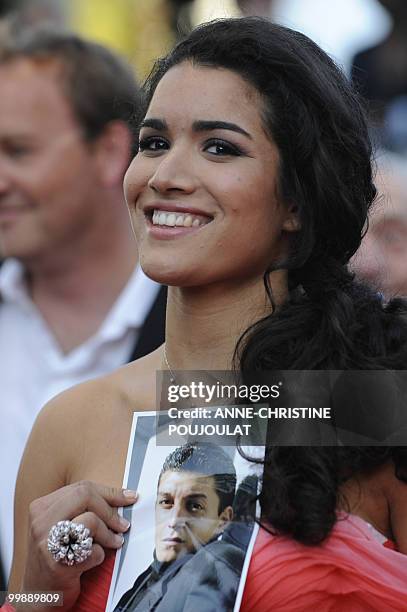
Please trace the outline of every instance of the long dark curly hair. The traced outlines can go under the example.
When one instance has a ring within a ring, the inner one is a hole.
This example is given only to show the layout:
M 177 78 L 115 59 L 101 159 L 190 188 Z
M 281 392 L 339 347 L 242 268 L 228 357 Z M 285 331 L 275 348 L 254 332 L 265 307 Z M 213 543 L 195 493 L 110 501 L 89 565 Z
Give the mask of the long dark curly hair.
M 373 370 L 406 368 L 407 361 L 407 305 L 402 299 L 394 299 L 385 304 L 381 296 L 356 281 L 346 265 L 358 248 L 367 226 L 367 214 L 376 196 L 372 167 L 372 150 L 363 105 L 336 63 L 312 41 L 300 33 L 259 18 L 217 20 L 200 26 L 155 65 L 145 84 L 146 106 L 150 102 L 159 81 L 169 69 L 187 60 L 198 65 L 232 70 L 256 88 L 264 101 L 263 120 L 265 129 L 279 150 L 280 160 L 278 192 L 281 200 L 297 208 L 301 230 L 291 235 L 290 254 L 284 260 L 271 262 L 264 274 L 265 287 L 273 307 L 273 313 L 252 325 L 240 338 L 235 351 L 235 362 L 242 372 L 297 369 Z M 291 534 L 303 543 L 316 544 L 325 538 L 334 524 L 340 486 L 346 478 L 390 460 L 395 461 L 396 469 L 407 465 L 406 454 L 401 448 L 286 448 L 270 447 L 267 452 L 264 483 L 261 500 L 264 517 L 280 532 Z M 284 305 L 275 309 L 268 273 L 281 268 L 287 269 L 289 296 Z

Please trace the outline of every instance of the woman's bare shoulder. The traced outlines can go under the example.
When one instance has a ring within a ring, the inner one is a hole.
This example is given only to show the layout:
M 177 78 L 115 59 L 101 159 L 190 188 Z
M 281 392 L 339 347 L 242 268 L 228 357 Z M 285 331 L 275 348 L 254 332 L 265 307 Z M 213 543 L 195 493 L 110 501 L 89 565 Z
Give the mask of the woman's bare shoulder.
M 127 447 L 132 416 L 135 411 L 156 410 L 156 368 L 161 366 L 159 355 L 155 353 L 122 367 L 107 375 L 77 385 L 63 392 L 51 400 L 42 410 L 36 422 L 28 445 L 37 456 L 55 455 L 57 450 L 60 464 L 71 468 L 64 477 L 64 481 L 71 481 L 76 476 L 82 478 L 89 477 L 94 465 L 102 461 L 109 442 L 117 449 Z
M 156 390 L 156 368 L 160 367 L 159 356 L 156 351 L 147 356 L 123 366 L 109 374 L 79 384 L 61 393 L 51 400 L 44 408 L 42 412 L 42 418 L 48 421 L 71 424 L 78 419 L 82 422 L 92 419 L 97 415 L 104 418 L 113 412 L 115 416 L 123 415 L 129 412 L 157 409 L 155 400 Z

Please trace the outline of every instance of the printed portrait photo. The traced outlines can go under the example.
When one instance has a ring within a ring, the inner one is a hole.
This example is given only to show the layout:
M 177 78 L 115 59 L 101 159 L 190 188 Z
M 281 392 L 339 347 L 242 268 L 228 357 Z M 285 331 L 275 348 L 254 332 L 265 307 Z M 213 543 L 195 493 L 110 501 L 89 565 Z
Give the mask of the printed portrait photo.
M 117 555 L 107 607 L 108 612 L 138 611 L 181 612 L 185 610 L 238 611 L 251 551 L 257 531 L 256 514 L 256 502 L 261 464 L 251 459 L 258 459 L 263 448 L 238 449 L 232 446 L 222 446 L 206 441 L 190 440 L 179 446 L 160 445 L 160 433 L 156 434 L 156 421 L 154 413 L 135 413 L 128 454 L 124 486 L 135 489 L 139 492 L 139 500 L 132 510 L 125 509 L 124 515 L 132 524 L 122 550 Z

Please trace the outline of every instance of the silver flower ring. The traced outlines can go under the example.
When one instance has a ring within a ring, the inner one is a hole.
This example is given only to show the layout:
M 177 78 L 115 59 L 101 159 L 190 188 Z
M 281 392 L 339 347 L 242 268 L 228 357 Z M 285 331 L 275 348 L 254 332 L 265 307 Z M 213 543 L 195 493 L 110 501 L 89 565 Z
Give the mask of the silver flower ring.
M 89 529 L 82 524 L 68 520 L 64 520 L 57 523 L 51 527 L 48 537 L 48 549 L 55 561 L 70 566 L 84 562 L 92 554 L 92 549 L 93 539 L 90 535 Z

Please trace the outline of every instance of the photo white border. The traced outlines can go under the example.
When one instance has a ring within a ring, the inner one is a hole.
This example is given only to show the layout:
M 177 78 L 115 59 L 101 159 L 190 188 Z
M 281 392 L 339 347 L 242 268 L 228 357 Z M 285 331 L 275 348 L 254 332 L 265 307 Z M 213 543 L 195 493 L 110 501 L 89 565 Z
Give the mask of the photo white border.
M 254 522 L 252 532 L 246 552 L 240 580 L 235 602 L 233 612 L 239 612 L 245 586 L 247 574 L 254 546 L 259 529 L 258 523 Z M 133 417 L 130 435 L 123 480 L 123 488 L 127 488 L 127 484 L 129 479 L 131 463 L 132 461 L 135 435 L 139 418 L 152 417 L 156 418 L 158 412 L 154 411 L 141 411 L 133 413 Z M 108 600 L 106 606 L 106 612 L 112 612 L 123 594 L 121 592 L 120 597 L 116 596 L 118 577 L 121 566 L 120 562 L 123 554 L 123 549 L 119 549 L 116 554 L 109 592 Z M 119 508 L 119 514 L 123 516 L 123 508 Z M 256 516 L 259 514 L 258 502 L 257 501 Z M 174 448 L 179 447 L 177 443 Z

